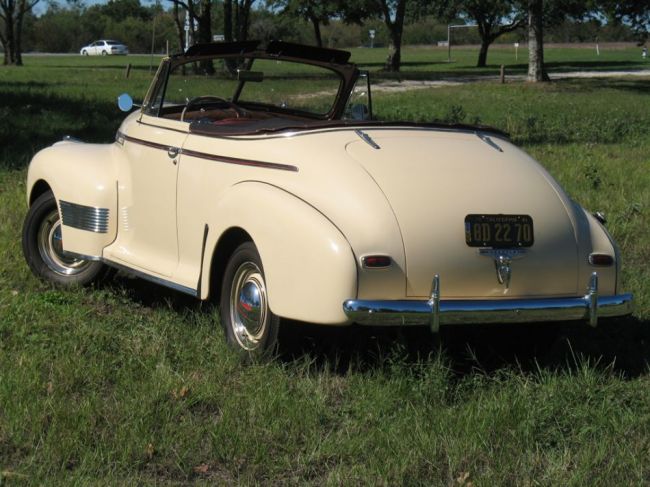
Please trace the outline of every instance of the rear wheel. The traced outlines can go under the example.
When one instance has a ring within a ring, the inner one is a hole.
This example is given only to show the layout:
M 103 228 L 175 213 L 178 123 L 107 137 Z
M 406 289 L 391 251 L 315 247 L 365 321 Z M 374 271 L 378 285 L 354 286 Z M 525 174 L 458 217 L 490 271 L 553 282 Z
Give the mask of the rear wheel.
M 87 285 L 105 276 L 107 271 L 106 266 L 100 262 L 76 258 L 64 252 L 62 244 L 61 222 L 56 201 L 52 192 L 48 191 L 36 199 L 29 209 L 24 222 L 22 240 L 23 253 L 30 268 L 35 275 L 43 279 L 62 286 Z
M 265 358 L 271 356 L 276 350 L 280 320 L 270 310 L 263 268 L 259 254 L 255 246 L 251 241 L 239 245 L 229 260 L 224 273 L 220 304 L 220 316 L 228 344 L 248 358 Z

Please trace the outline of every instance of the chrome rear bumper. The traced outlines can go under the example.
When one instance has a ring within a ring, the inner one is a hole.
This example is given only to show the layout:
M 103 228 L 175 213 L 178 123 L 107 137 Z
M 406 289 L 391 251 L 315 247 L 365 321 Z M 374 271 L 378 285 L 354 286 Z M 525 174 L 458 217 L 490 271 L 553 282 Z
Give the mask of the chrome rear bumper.
M 396 300 L 392 301 L 356 300 L 346 300 L 343 305 L 344 313 L 354 322 L 364 325 L 386 325 L 390 326 L 429 325 L 434 332 L 438 331 L 440 325 L 480 323 L 516 323 L 585 320 L 592 326 L 596 326 L 598 319 L 629 314 L 632 310 L 633 294 L 623 294 L 611 296 L 598 296 L 598 278 L 595 272 L 591 278 L 587 294 L 581 297 L 559 298 L 473 300 L 440 300 L 440 283 L 437 275 L 434 279 L 431 299 L 427 300 Z

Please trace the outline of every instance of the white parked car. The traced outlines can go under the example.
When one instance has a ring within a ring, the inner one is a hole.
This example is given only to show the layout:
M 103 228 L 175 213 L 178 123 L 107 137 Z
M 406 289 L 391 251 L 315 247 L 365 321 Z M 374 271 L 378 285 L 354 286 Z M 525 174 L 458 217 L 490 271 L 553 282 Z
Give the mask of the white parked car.
M 127 46 L 118 41 L 112 40 L 99 40 L 81 48 L 80 53 L 82 55 L 128 55 L 128 50 Z

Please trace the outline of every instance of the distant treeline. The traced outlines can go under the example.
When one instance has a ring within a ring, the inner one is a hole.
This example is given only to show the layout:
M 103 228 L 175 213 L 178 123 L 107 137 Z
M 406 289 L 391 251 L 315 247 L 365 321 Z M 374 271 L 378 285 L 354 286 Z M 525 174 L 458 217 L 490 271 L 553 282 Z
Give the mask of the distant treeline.
M 31 12 L 25 15 L 22 44 L 23 51 L 54 52 L 78 52 L 82 46 L 100 38 L 117 39 L 127 44 L 131 53 L 150 52 L 153 40 L 154 51 L 160 53 L 165 51 L 167 43 L 171 52 L 181 51 L 178 21 L 185 22 L 184 11 L 175 12 L 171 1 L 148 6 L 142 5 L 139 0 L 110 0 L 107 4 L 87 6 L 80 0 L 70 0 L 64 5 L 50 2 L 46 10 L 39 14 Z M 313 25 L 305 20 L 284 14 L 262 2 L 255 2 L 250 11 L 248 38 L 266 40 L 274 39 L 311 44 L 316 44 Z M 619 42 L 636 40 L 635 34 L 626 24 L 602 22 L 596 19 L 582 21 L 568 20 L 548 27 L 545 33 L 545 42 Z M 323 45 L 329 47 L 345 47 L 368 46 L 370 42 L 369 30 L 376 32 L 372 43 L 377 47 L 388 45 L 391 39 L 384 22 L 379 18 L 365 21 L 360 24 L 344 22 L 335 17 L 320 27 Z M 447 22 L 431 15 L 407 20 L 404 25 L 403 44 L 433 45 L 447 39 Z M 453 44 L 479 44 L 481 40 L 476 29 L 458 29 L 453 32 Z M 213 2 L 211 23 L 213 34 L 223 34 L 224 24 L 222 1 Z M 527 36 L 524 27 L 499 37 L 499 43 L 524 42 Z M 454 23 L 465 23 L 459 19 Z

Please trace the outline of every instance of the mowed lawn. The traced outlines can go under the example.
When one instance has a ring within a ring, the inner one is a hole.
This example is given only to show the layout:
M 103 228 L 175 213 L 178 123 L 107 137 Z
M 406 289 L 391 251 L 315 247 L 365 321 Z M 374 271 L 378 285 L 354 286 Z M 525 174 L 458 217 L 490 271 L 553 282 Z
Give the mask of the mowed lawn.
M 426 330 L 364 329 L 331 329 L 290 324 L 283 330 L 281 356 L 272 363 L 243 366 L 226 347 L 214 307 L 121 274 L 103 288 L 60 291 L 33 278 L 23 260 L 19 235 L 25 211 L 25 167 L 34 152 L 68 134 L 96 142 L 110 142 L 122 118 L 114 99 L 124 90 L 141 99 L 150 78 L 148 57 L 106 58 L 26 57 L 24 68 L 0 68 L 0 484 L 230 484 L 361 484 L 486 485 L 636 485 L 650 482 L 650 207 L 650 78 L 563 80 L 544 85 L 484 82 L 390 94 L 377 93 L 373 101 L 378 118 L 483 123 L 508 131 L 514 140 L 543 163 L 575 199 L 588 209 L 605 211 L 609 229 L 622 248 L 625 287 L 637 296 L 634 316 L 604 323 L 595 330 L 582 325 L 542 326 L 477 326 L 446 329 L 435 339 Z M 446 50 L 405 49 L 405 78 L 475 75 L 473 50 L 454 66 L 442 65 Z M 595 53 L 567 50 L 546 56 L 568 70 L 588 64 Z M 621 51 L 608 60 L 612 69 L 639 69 L 636 50 Z M 386 52 L 357 49 L 354 58 L 376 71 Z M 512 53 L 496 49 L 494 65 Z M 124 78 L 126 62 L 134 65 L 129 79 Z M 434 50 L 441 64 L 428 60 Z

